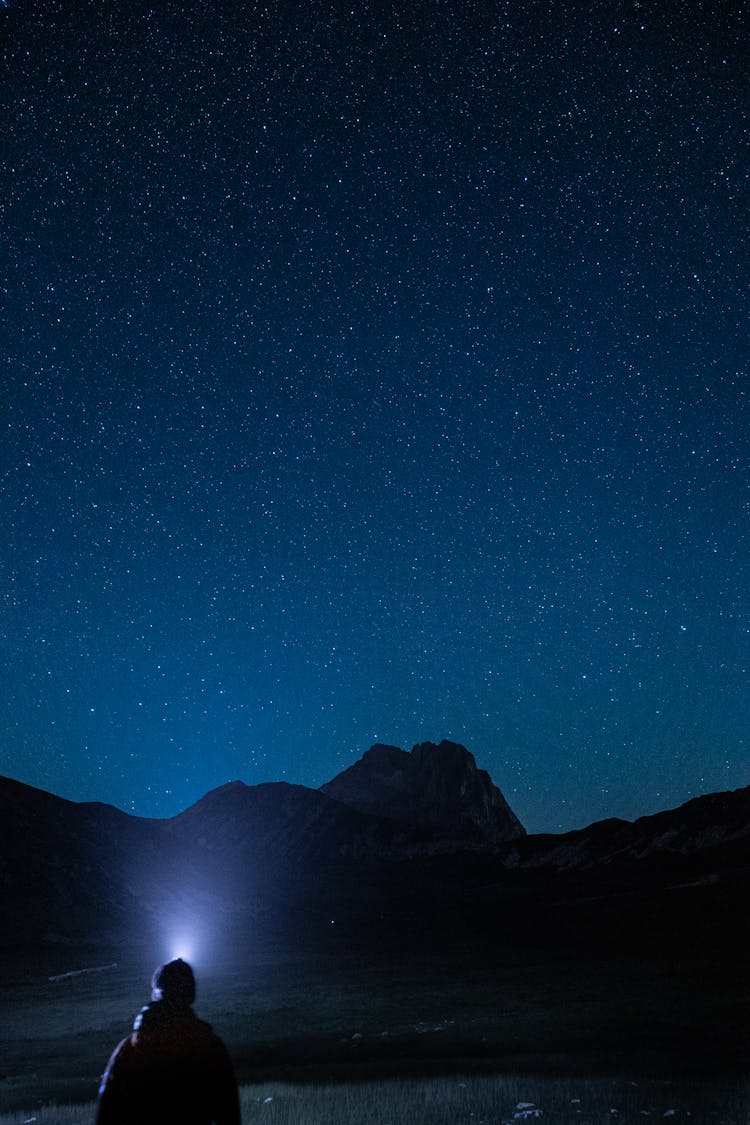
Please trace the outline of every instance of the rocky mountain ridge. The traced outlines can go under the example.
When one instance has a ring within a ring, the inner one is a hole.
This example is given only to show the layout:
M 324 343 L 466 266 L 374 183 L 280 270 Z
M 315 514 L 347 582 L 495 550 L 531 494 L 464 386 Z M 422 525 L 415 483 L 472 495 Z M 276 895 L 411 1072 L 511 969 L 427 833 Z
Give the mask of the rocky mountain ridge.
M 608 820 L 562 835 L 527 835 L 503 797 L 466 748 L 448 742 L 420 744 L 409 753 L 379 744 L 319 791 L 281 782 L 252 786 L 235 781 L 212 791 L 177 816 L 163 820 L 138 819 L 105 804 L 75 803 L 0 777 L 0 896 L 5 920 L 0 945 L 13 952 L 35 942 L 90 943 L 111 946 L 154 941 L 167 927 L 194 926 L 198 917 L 216 933 L 234 934 L 233 943 L 328 940 L 334 926 L 344 943 L 385 932 L 403 941 L 405 918 L 412 932 L 431 940 L 442 928 L 463 926 L 463 932 L 507 933 L 508 910 L 543 917 L 553 899 L 591 902 L 654 889 L 711 885 L 745 887 L 750 866 L 750 788 L 697 798 L 679 808 L 630 821 Z
M 320 789 L 329 796 L 367 815 L 386 816 L 404 823 L 439 832 L 443 839 L 459 839 L 492 845 L 506 842 L 525 835 L 524 828 L 487 772 L 477 768 L 473 755 L 463 746 L 443 739 L 439 745 L 429 742 L 415 745 L 410 754 L 394 746 L 376 744 L 358 761 Z
M 721 856 L 725 850 L 732 849 L 735 861 L 745 849 L 750 865 L 750 786 L 741 789 L 695 797 L 677 808 L 639 817 L 633 822 L 617 818 L 596 822 L 584 828 L 561 834 L 538 834 L 530 838 L 527 849 L 511 849 L 504 852 L 503 861 L 506 866 L 518 865 L 528 870 L 549 868 L 559 871 L 586 871 L 607 866 L 645 863 L 663 857 L 678 857 L 684 861 L 703 859 L 709 862 L 713 859 L 718 869 L 724 866 Z

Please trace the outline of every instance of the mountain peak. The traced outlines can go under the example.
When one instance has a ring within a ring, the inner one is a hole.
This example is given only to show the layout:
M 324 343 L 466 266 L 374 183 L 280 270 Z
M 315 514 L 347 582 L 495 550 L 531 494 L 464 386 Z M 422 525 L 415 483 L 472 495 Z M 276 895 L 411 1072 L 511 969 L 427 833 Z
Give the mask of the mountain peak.
M 460 744 L 444 740 L 438 744 L 426 742 L 415 745 L 410 752 L 386 744 L 375 744 L 353 765 L 321 788 L 327 795 L 362 812 L 436 830 L 449 838 L 471 839 L 494 844 L 506 842 L 525 834 L 524 829 L 487 772 L 478 769 L 473 755 Z

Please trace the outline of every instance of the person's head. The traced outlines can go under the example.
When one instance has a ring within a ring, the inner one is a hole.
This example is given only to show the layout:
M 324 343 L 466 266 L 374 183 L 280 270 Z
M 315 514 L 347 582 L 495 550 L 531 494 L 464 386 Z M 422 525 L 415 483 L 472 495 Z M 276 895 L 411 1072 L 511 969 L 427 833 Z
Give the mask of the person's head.
M 195 998 L 196 992 L 195 979 L 192 968 L 182 959 L 178 958 L 159 967 L 154 972 L 151 983 L 152 989 L 152 1000 L 157 1001 L 162 1000 L 181 1005 L 191 1005 Z

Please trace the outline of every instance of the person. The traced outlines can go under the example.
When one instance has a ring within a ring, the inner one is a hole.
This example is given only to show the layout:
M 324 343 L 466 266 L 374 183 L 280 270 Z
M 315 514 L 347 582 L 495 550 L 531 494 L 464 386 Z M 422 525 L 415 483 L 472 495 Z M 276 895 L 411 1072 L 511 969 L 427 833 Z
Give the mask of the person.
M 115 1048 L 103 1076 L 97 1106 L 96 1125 L 218 1125 L 240 1125 L 241 1120 L 237 1085 L 230 1057 L 223 1043 L 210 1026 L 195 1015 L 191 1007 L 195 998 L 195 978 L 191 967 L 180 958 L 157 968 L 152 979 L 152 1000 L 136 1017 L 133 1033 Z

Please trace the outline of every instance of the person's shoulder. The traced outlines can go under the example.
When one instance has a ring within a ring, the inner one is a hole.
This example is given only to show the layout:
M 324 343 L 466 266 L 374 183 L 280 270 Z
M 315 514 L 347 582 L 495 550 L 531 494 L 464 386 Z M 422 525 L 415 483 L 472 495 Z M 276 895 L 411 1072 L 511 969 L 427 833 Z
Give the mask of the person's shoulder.
M 133 1022 L 133 1031 L 136 1032 L 140 1030 L 144 1021 L 144 1017 L 148 1020 L 148 1005 L 139 1010 L 139 1011 L 136 1015 Z
M 132 1048 L 132 1035 L 129 1035 L 121 1040 L 114 1049 L 110 1058 L 115 1059 L 121 1055 L 129 1053 Z
M 211 1024 L 195 1016 L 194 1029 L 194 1033 L 196 1037 L 201 1039 L 208 1047 L 217 1053 L 226 1054 L 226 1048 L 224 1042 L 214 1030 Z
M 127 1065 L 128 1058 L 132 1055 L 132 1037 L 130 1036 L 121 1040 L 114 1049 L 111 1054 L 105 1072 L 105 1079 L 112 1074 L 115 1069 L 121 1069 L 123 1065 Z
M 191 1025 L 193 1034 L 206 1040 L 213 1040 L 220 1041 L 213 1029 L 212 1025 L 208 1022 L 196 1016 L 195 1015 Z

